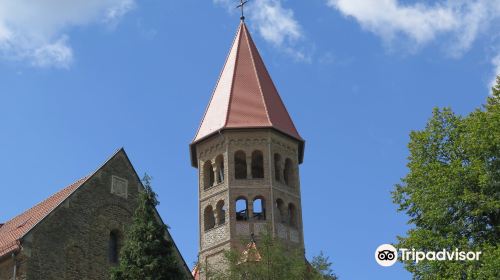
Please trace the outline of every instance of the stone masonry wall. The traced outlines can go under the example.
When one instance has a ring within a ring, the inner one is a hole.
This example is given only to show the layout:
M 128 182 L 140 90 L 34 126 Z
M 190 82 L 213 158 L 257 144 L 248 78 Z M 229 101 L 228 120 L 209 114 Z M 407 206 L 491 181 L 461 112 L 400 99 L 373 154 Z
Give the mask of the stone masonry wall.
M 68 199 L 54 211 L 31 232 L 23 242 L 24 251 L 28 252 L 27 275 L 28 280 L 89 279 L 108 279 L 110 269 L 112 265 L 108 259 L 108 255 L 110 232 L 113 230 L 119 233 L 119 247 L 123 241 L 125 228 L 131 221 L 132 214 L 136 205 L 136 201 L 140 184 L 132 168 L 126 159 L 124 154 L 119 153 L 82 186 Z M 112 175 L 127 180 L 127 192 L 126 197 L 116 195 L 111 193 Z
M 13 279 L 14 269 L 14 261 L 11 256 L 6 256 L 5 258 L 0 260 L 0 280 L 9 280 Z M 16 256 L 16 265 L 17 263 L 16 272 L 16 280 L 25 280 L 26 278 L 26 259 L 21 256 Z
M 126 228 L 131 224 L 133 213 L 137 205 L 137 198 L 142 186 L 124 151 L 120 150 L 67 199 L 32 229 L 22 240 L 22 250 L 16 255 L 17 271 L 16 280 L 80 280 L 87 279 L 91 280 L 110 279 L 110 268 L 118 264 L 110 261 L 110 232 L 117 236 L 117 253 L 122 248 L 125 238 Z M 14 262 L 11 256 L 0 259 L 0 280 L 12 280 Z M 174 250 L 178 258 L 180 269 L 185 272 L 188 280 L 191 276 L 189 270 L 184 264 L 182 257 Z M 166 234 L 166 238 L 171 239 L 170 235 Z
M 196 148 L 198 161 L 199 181 L 200 248 L 199 260 L 202 265 L 212 265 L 220 262 L 224 250 L 231 248 L 240 248 L 243 242 L 248 242 L 253 232 L 258 240 L 260 234 L 271 224 L 274 232 L 286 242 L 303 247 L 303 235 L 302 226 L 298 153 L 298 142 L 273 130 L 267 129 L 250 129 L 225 131 L 197 144 Z M 215 213 L 217 203 L 223 200 L 226 207 L 225 224 L 216 226 L 211 229 L 205 229 L 205 209 L 211 206 Z M 252 153 L 257 150 L 263 153 L 264 178 L 252 178 L 251 171 Z M 247 179 L 236 179 L 234 156 L 237 151 L 242 151 L 246 154 L 247 174 Z M 208 178 L 206 172 L 217 172 L 216 159 L 223 156 L 224 168 L 224 182 L 215 182 L 210 186 L 205 186 Z M 296 225 L 292 225 L 288 222 L 289 217 L 286 209 L 282 217 L 278 216 L 279 209 L 276 208 L 276 202 L 278 198 L 282 200 L 285 207 L 292 203 L 296 208 Z M 236 200 L 244 197 L 247 201 L 248 221 L 236 221 Z M 253 201 L 258 198 L 264 198 L 265 220 L 258 219 L 253 216 Z M 292 163 L 288 183 L 285 182 L 283 173 L 287 159 Z M 282 157 L 279 169 L 275 169 L 274 156 L 275 152 Z M 214 170 L 208 170 L 203 167 L 208 161 L 212 164 Z M 275 174 L 277 170 L 280 175 L 277 181 Z M 202 272 L 201 279 L 205 279 L 206 275 Z M 224 267 L 221 263 L 217 268 Z

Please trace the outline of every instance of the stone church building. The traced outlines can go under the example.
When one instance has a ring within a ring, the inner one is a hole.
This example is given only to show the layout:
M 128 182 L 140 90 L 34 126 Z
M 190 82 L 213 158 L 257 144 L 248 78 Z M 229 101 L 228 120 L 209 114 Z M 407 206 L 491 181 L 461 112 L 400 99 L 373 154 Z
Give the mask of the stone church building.
M 187 278 L 206 279 L 205 268 L 223 266 L 223 251 L 231 248 L 243 248 L 240 241 L 248 239 L 249 247 L 258 249 L 259 236 L 268 228 L 286 243 L 304 249 L 299 167 L 303 160 L 305 142 L 298 132 L 267 70 L 247 27 L 242 18 L 228 56 L 200 125 L 190 148 L 192 166 L 198 169 L 199 183 L 199 253 L 198 264 L 191 273 L 174 242 L 175 253 L 181 270 L 185 272 Z M 124 150 L 120 149 L 95 172 L 75 182 L 44 201 L 0 226 L 0 280 L 109 279 L 110 268 L 117 264 L 126 228 L 131 222 L 138 194 L 143 187 Z M 164 236 L 173 241 L 167 230 Z
M 226 61 L 195 137 L 190 146 L 192 165 L 198 169 L 199 179 L 199 257 L 198 264 L 193 271 L 194 279 L 206 279 L 206 271 L 213 267 L 220 268 L 224 261 L 223 256 L 224 250 L 234 247 L 244 251 L 241 240 L 249 240 L 247 247 L 258 247 L 258 240 L 263 231 L 270 227 L 273 234 L 292 246 L 304 247 L 300 185 L 299 176 L 299 164 L 303 162 L 304 143 L 286 109 L 255 45 L 243 17 Z M 255 237 L 257 244 L 250 242 Z
M 120 149 L 95 172 L 73 183 L 37 205 L 0 226 L 0 280 L 57 280 L 61 279 L 74 280 L 88 280 L 109 279 L 110 268 L 118 263 L 120 248 L 123 242 L 125 228 L 132 222 L 132 216 L 136 208 L 138 192 L 144 187 L 123 149 Z M 190 271 L 174 242 L 174 251 L 177 256 L 180 269 L 186 273 L 186 279 L 191 279 Z M 165 231 L 166 238 L 173 241 L 168 231 Z

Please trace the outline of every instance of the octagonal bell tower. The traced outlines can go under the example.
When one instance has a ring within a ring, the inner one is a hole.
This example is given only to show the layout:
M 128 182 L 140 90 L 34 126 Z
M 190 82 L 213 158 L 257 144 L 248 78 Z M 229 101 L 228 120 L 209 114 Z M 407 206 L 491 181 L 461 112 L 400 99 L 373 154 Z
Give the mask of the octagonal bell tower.
M 212 267 L 220 265 L 224 250 L 230 248 L 239 248 L 242 240 L 250 240 L 251 234 L 255 235 L 257 240 L 268 224 L 274 235 L 292 245 L 304 247 L 299 169 L 303 159 L 304 142 L 294 125 L 283 103 L 243 20 L 238 28 L 234 41 L 199 128 L 193 141 L 190 146 L 192 165 L 198 169 L 199 179 L 199 262 L 202 267 Z M 203 270 L 198 277 L 205 280 Z

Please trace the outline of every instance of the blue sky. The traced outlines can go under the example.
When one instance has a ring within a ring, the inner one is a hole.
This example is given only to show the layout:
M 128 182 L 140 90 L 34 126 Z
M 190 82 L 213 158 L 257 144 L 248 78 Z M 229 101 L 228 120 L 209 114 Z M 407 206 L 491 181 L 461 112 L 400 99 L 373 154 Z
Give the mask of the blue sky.
M 378 267 L 373 257 L 377 245 L 392 242 L 408 229 L 407 218 L 391 201 L 390 192 L 406 171 L 407 144 L 409 131 L 423 128 L 434 106 L 449 106 L 462 115 L 484 104 L 495 73 L 500 73 L 500 1 L 471 1 L 323 0 L 301 1 L 254 0 L 248 6 L 247 22 L 262 56 L 301 135 L 306 139 L 305 160 L 301 167 L 302 205 L 307 256 L 317 255 L 322 249 L 332 259 L 335 272 L 343 279 L 409 279 L 411 275 L 399 264 L 388 268 Z M 124 146 L 139 174 L 147 172 L 154 177 L 153 183 L 161 202 L 159 208 L 187 262 L 193 264 L 198 251 L 197 171 L 190 166 L 188 145 L 195 133 L 237 28 L 239 17 L 233 0 L 204 1 L 117 0 L 91 1 L 19 1 L 0 3 L 0 174 L 2 178 L 0 201 L 0 221 L 6 221 L 96 168 L 118 148 Z

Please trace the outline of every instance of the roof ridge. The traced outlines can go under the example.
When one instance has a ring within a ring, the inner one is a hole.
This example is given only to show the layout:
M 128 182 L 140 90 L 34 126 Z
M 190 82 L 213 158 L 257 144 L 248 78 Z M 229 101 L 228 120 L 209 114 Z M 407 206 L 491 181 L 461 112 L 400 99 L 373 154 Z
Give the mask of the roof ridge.
M 232 75 L 231 84 L 228 103 L 226 111 L 224 125 L 223 127 L 227 126 L 228 123 L 230 110 L 233 97 L 233 93 L 235 81 L 235 77 L 237 72 L 238 65 L 239 65 L 238 60 L 240 53 L 240 48 L 242 36 L 241 37 L 242 29 L 244 29 L 245 24 L 242 22 L 237 33 L 237 36 L 238 42 L 234 41 L 233 44 L 234 47 L 234 43 L 237 43 L 236 47 L 236 50 L 234 67 Z
M 249 53 L 251 57 L 251 60 L 254 72 L 258 85 L 260 91 L 260 95 L 262 100 L 267 119 L 270 125 L 273 126 L 273 123 L 269 114 L 269 111 L 267 107 L 267 103 L 265 98 L 264 96 L 264 92 L 262 88 L 260 77 L 255 64 L 255 59 L 252 46 L 253 40 L 249 33 L 249 32 L 245 25 L 246 36 L 247 38 L 247 46 L 249 50 Z M 255 48 L 257 47 L 253 44 Z
M 62 192 L 66 190 L 83 180 L 88 178 L 88 175 L 87 175 L 77 180 L 61 189 L 55 193 L 54 193 L 45 199 L 39 202 L 33 206 L 24 211 L 20 214 L 15 216 L 9 220 L 5 222 L 5 224 L 19 217 L 25 213 L 37 207 L 47 201 L 53 198 Z M 29 217 L 30 219 L 33 217 Z M 25 223 L 27 221 L 26 219 Z
M 217 89 L 219 85 L 225 69 L 228 63 L 231 53 L 232 47 L 238 38 L 241 32 L 237 32 L 233 40 L 233 44 L 232 44 L 228 54 L 227 53 L 226 59 L 221 71 L 220 70 L 219 76 L 217 80 L 217 82 L 212 92 L 208 105 L 205 109 L 205 111 L 203 115 L 202 120 L 199 125 L 193 141 L 195 141 L 198 136 L 208 111 L 211 103 L 214 98 Z M 229 105 L 226 112 L 226 117 L 225 124 L 227 121 L 229 109 Z M 233 69 L 233 74 L 232 85 L 234 82 L 234 73 L 235 71 Z M 228 105 L 230 102 L 229 100 Z
M 20 248 L 20 244 L 19 240 L 25 236 L 35 227 L 41 222 L 70 196 L 86 182 L 91 176 L 86 176 L 77 180 L 30 208 L 15 216 L 6 222 L 0 229 L 0 257 Z M 59 202 L 52 205 L 49 203 L 53 200 L 57 200 L 59 196 L 63 196 Z M 34 217 L 36 210 L 39 210 L 40 217 Z M 34 223 L 23 229 L 32 219 Z M 1 242 L 3 238 L 6 241 Z M 16 234 L 17 230 L 21 231 Z M 65 194 L 68 190 L 69 194 Z M 48 206 L 45 210 L 44 206 Z M 75 188 L 72 191 L 71 188 Z M 16 221 L 17 218 L 20 221 Z
M 191 165 L 198 167 L 196 144 L 226 129 L 244 129 L 267 128 L 273 129 L 298 141 L 299 146 L 298 160 L 301 164 L 303 159 L 304 141 L 297 129 L 275 85 L 254 41 L 247 25 L 241 21 L 225 64 L 206 110 L 193 140 L 190 144 Z
M 286 114 L 286 116 L 293 127 L 295 131 L 295 132 L 299 137 L 298 141 L 299 140 L 303 140 L 300 136 L 294 122 L 293 121 L 289 112 L 277 88 L 268 70 L 266 65 L 263 60 L 252 37 L 249 37 L 249 41 L 257 51 L 258 56 L 257 58 L 262 66 L 265 73 L 270 79 L 270 84 L 274 90 L 275 94 L 276 93 L 281 106 L 285 110 Z M 264 99 L 264 105 L 266 109 L 266 113 L 268 114 L 269 121 L 272 126 L 275 124 L 271 121 L 271 117 L 267 109 L 267 103 L 265 100 L 264 95 L 262 90 L 261 88 L 262 95 Z M 280 128 L 275 128 L 283 133 L 288 134 L 287 132 Z M 255 60 L 253 60 L 253 64 L 255 68 Z M 259 84 L 260 87 L 261 82 L 258 78 Z M 253 58 L 253 53 L 252 56 Z
M 68 185 L 42 201 L 9 220 L 0 228 L 0 257 L 16 250 L 20 249 L 20 242 L 17 246 L 13 245 L 13 242 L 21 240 L 25 236 L 35 227 L 54 211 L 58 207 L 63 203 L 77 190 L 82 186 L 102 168 L 107 163 L 117 155 L 120 151 L 124 151 L 123 147 L 117 150 L 116 152 L 94 171 L 88 175 L 81 178 Z M 35 217 L 35 222 L 26 229 L 20 230 L 29 221 Z M 10 223 L 14 223 L 16 219 L 21 219 L 23 226 L 19 227 L 19 223 L 15 224 L 15 228 L 11 227 Z M 40 216 L 36 218 L 36 210 L 40 210 Z M 52 200 L 56 200 L 53 205 L 49 204 Z M 64 196 L 58 201 L 58 196 L 59 196 Z M 30 215 L 23 219 L 23 215 Z M 66 190 L 70 193 L 65 194 Z M 48 208 L 44 209 L 45 204 Z M 16 234 L 15 230 L 19 230 Z M 13 246 L 8 246 L 10 244 Z

